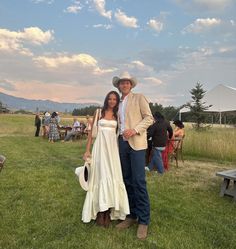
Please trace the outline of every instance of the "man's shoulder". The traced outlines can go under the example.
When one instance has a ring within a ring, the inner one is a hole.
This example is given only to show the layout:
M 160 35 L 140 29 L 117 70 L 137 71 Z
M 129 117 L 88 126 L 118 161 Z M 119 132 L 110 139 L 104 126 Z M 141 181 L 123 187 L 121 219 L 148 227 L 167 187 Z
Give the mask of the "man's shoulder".
M 145 98 L 145 96 L 141 93 L 132 93 L 132 97 L 135 98 Z

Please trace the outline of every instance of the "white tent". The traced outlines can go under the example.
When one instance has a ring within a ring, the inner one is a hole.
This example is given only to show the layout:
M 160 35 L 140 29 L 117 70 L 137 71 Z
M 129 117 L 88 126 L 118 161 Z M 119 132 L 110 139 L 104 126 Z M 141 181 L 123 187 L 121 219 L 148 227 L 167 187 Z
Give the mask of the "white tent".
M 231 87 L 220 84 L 216 86 L 216 87 L 209 91 L 204 95 L 203 101 L 203 103 L 204 101 L 206 106 L 210 106 L 207 112 L 218 112 L 220 115 L 220 124 L 221 122 L 221 113 L 223 112 L 236 111 L 236 88 Z M 186 106 L 179 111 L 180 117 L 181 119 L 181 113 L 189 112 L 189 110 Z

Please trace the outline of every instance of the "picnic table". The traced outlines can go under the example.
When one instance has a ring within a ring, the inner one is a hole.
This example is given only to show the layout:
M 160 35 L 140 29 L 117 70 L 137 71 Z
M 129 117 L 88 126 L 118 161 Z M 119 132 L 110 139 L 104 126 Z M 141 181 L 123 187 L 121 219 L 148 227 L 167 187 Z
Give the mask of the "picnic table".
M 67 134 L 67 132 L 72 130 L 72 127 L 70 126 L 59 126 L 58 129 L 60 136 L 61 139 L 64 139 Z
M 236 201 L 236 169 L 232 169 L 234 170 L 228 170 L 216 173 L 217 176 L 223 177 L 223 182 L 221 186 L 220 195 L 222 198 L 225 195 L 231 196 L 235 199 L 233 200 Z

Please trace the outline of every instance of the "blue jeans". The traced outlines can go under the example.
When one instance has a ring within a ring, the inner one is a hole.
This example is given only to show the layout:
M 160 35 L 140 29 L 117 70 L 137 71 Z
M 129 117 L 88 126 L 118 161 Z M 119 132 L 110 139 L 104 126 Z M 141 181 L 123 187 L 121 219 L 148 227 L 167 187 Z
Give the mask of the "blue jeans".
M 164 147 L 153 147 L 153 154 L 150 162 L 148 166 L 149 170 L 153 170 L 154 166 L 156 166 L 158 172 L 162 174 L 164 173 L 164 169 L 163 165 L 162 154 L 161 152 L 166 148 Z
M 145 171 L 145 150 L 139 150 L 137 151 L 131 148 L 128 142 L 123 140 L 123 138 L 119 135 L 119 150 L 122 169 L 123 177 L 127 192 L 128 196 L 130 209 L 130 213 L 129 217 L 136 219 L 137 218 L 139 224 L 143 224 L 148 225 L 150 221 L 150 206 L 148 193 L 146 188 Z

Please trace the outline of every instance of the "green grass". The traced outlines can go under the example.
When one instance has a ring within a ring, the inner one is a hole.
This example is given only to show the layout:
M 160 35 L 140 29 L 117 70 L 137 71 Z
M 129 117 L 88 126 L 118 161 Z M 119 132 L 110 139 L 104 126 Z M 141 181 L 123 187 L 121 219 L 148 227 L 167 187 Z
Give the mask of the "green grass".
M 0 152 L 8 157 L 4 168 L 0 174 L 0 249 L 25 249 L 32 248 L 39 249 L 43 248 L 50 249 L 96 248 L 101 249 L 106 248 L 110 249 L 143 248 L 183 249 L 187 248 L 196 249 L 223 249 L 227 248 L 234 249 L 236 244 L 236 205 L 230 197 L 219 198 L 221 179 L 215 176 L 216 171 L 232 168 L 232 164 L 192 161 L 187 161 L 178 168 L 172 165 L 170 170 L 163 177 L 154 173 L 146 175 L 151 204 L 151 223 L 149 229 L 149 238 L 145 241 L 137 241 L 136 236 L 136 226 L 124 231 L 116 231 L 114 221 L 109 229 L 98 228 L 93 222 L 84 225 L 81 221 L 81 214 L 85 193 L 80 187 L 74 173 L 75 166 L 82 165 L 82 154 L 84 150 L 84 142 L 62 143 L 49 143 L 41 137 L 37 138 L 33 137 L 34 130 L 31 126 L 34 117 L 11 116 L 0 116 L 0 128 L 4 121 L 10 127 L 4 135 L 1 128 Z
M 184 154 L 189 157 L 202 158 L 213 160 L 222 161 L 227 161 L 232 163 L 236 163 L 236 128 L 213 128 L 205 131 L 199 132 L 189 128 L 187 128 L 186 132 L 186 136 L 184 142 Z

